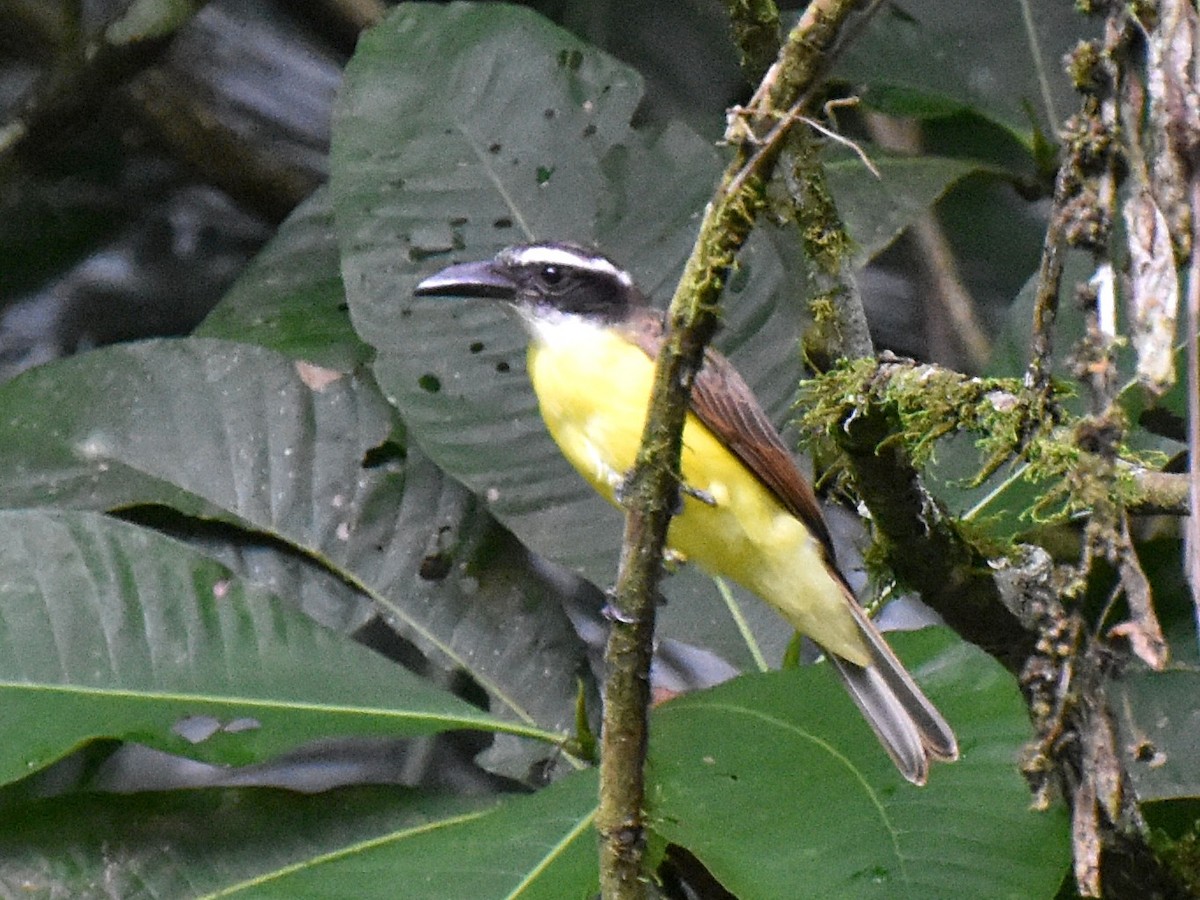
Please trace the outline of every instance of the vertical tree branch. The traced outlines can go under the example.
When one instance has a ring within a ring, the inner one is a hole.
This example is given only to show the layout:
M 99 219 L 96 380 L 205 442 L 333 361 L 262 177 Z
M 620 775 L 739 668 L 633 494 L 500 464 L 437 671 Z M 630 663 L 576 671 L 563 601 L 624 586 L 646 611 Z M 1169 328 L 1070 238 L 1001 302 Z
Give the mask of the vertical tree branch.
M 806 361 L 818 372 L 828 371 L 841 359 L 866 358 L 875 354 L 856 278 L 851 266 L 853 243 L 833 202 L 823 166 L 818 157 L 818 147 L 808 134 L 798 130 L 791 137 L 786 176 L 797 226 L 809 265 L 806 294 L 813 325 L 803 335 L 803 348 Z
M 681 440 L 691 384 L 717 323 L 719 294 L 738 250 L 748 237 L 793 116 L 823 70 L 823 53 L 831 47 L 844 20 L 862 4 L 857 0 L 817 0 L 808 7 L 764 79 L 748 112 L 731 138 L 736 150 L 707 209 L 695 244 L 671 303 L 666 338 L 656 366 L 654 386 L 641 446 L 631 479 L 623 549 L 614 600 L 614 619 L 606 655 L 608 669 L 602 737 L 600 805 L 596 821 L 600 837 L 601 891 L 605 900 L 646 897 L 644 793 L 644 760 L 648 737 L 649 672 L 657 591 L 668 527 L 677 500 Z
M 1026 386 L 1043 396 L 1049 391 L 1053 352 L 1052 331 L 1057 314 L 1059 294 L 1063 270 L 1063 254 L 1064 250 L 1061 223 L 1052 217 L 1045 235 L 1037 279 L 1033 316 L 1029 367 L 1026 376 Z M 1056 197 L 1060 192 L 1060 188 L 1056 186 Z
M 732 36 L 739 51 L 741 68 L 747 79 L 753 85 L 758 85 L 779 53 L 781 37 L 779 12 L 774 0 L 724 0 L 731 25 Z

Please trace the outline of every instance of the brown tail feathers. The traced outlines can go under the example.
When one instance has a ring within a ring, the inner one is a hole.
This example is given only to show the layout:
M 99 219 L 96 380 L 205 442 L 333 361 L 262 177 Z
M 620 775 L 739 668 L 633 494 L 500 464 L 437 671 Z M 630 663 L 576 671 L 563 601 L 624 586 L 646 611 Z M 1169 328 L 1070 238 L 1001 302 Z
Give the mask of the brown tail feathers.
M 850 605 L 871 651 L 871 666 L 858 666 L 831 653 L 827 654 L 840 679 L 904 777 L 914 784 L 921 785 L 927 781 L 930 760 L 955 760 L 958 755 L 957 742 L 950 726 L 921 690 L 892 651 L 877 628 L 856 601 L 850 600 Z

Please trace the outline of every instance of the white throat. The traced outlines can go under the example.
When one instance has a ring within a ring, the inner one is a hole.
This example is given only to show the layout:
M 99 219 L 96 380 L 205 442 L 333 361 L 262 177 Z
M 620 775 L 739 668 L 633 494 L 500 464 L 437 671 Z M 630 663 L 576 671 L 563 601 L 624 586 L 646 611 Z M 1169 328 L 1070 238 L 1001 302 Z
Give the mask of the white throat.
M 542 346 L 550 346 L 561 348 L 576 345 L 586 346 L 596 340 L 597 336 L 607 330 L 604 324 L 588 317 L 543 306 L 535 309 L 519 306 L 515 308 L 522 324 L 532 341 Z

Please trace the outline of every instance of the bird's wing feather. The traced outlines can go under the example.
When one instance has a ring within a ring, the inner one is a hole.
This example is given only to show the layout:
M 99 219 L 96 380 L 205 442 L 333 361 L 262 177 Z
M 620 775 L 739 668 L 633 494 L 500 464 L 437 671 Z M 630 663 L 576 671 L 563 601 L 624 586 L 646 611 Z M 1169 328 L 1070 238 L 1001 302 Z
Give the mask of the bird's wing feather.
M 751 390 L 729 360 L 709 347 L 694 382 L 691 394 L 691 410 L 747 467 L 759 480 L 773 492 L 785 508 L 803 522 L 824 547 L 830 561 L 834 558 L 832 543 L 816 498 L 806 479 L 800 474 L 790 453 Z M 630 336 L 651 359 L 656 359 L 663 342 L 662 319 L 648 311 L 631 323 Z
M 903 775 L 914 784 L 925 784 L 930 759 L 954 760 L 959 753 L 953 730 L 919 688 L 859 604 L 835 563 L 831 540 L 812 489 L 797 469 L 775 428 L 738 372 L 722 354 L 708 349 L 691 391 L 691 410 L 808 529 L 825 547 L 829 571 L 841 585 L 846 603 L 869 649 L 870 665 L 863 667 L 829 652 L 834 669 Z M 631 322 L 630 338 L 654 360 L 663 344 L 663 322 L 648 313 Z

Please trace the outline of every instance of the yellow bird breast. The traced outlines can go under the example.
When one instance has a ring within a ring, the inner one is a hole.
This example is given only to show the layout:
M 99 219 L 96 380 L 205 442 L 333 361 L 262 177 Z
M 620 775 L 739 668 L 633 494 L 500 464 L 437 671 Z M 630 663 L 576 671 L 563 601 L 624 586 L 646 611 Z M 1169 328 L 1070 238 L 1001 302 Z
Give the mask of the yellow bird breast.
M 685 494 L 682 512 L 673 519 L 668 536 L 669 547 L 709 573 L 733 580 L 776 607 L 794 627 L 850 661 L 866 665 L 870 654 L 847 607 L 842 587 L 829 572 L 821 547 L 801 521 L 784 508 L 772 492 L 696 417 L 689 413 L 684 429 L 681 468 L 685 484 L 715 500 L 712 504 Z M 534 320 L 526 322 L 532 335 L 527 366 L 546 426 L 567 459 L 602 496 L 615 504 L 615 492 L 634 463 L 641 439 L 653 377 L 653 363 L 642 351 L 614 331 L 576 317 L 564 316 L 552 321 Z

